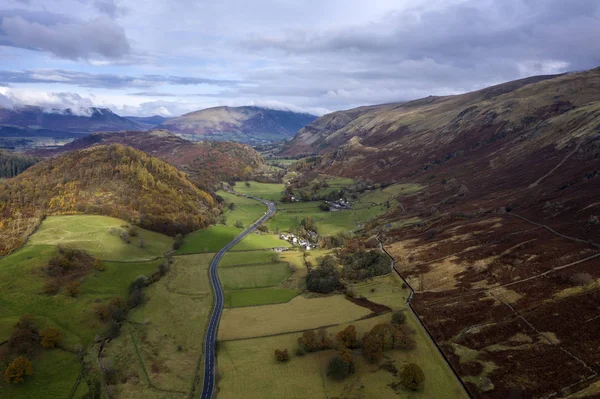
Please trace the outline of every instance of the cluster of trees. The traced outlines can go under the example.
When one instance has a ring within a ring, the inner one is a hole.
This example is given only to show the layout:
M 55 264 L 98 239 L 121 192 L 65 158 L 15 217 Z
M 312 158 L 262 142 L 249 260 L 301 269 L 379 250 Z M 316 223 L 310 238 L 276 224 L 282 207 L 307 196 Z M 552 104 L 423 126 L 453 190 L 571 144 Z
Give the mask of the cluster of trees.
M 38 217 L 40 212 L 47 215 L 56 214 L 87 213 L 117 217 L 144 228 L 170 235 L 185 234 L 213 223 L 220 213 L 215 211 L 215 202 L 211 195 L 199 189 L 181 172 L 171 165 L 132 148 L 119 145 L 95 147 L 85 150 L 71 152 L 36 164 L 20 175 L 0 185 L 0 235 L 17 216 L 22 219 Z M 0 254 L 12 250 L 4 245 Z
M 334 291 L 340 287 L 340 275 L 335 257 L 328 255 L 321 259 L 319 267 L 311 269 L 307 274 L 306 279 L 306 286 L 309 291 L 327 294 Z
M 355 251 L 351 251 L 346 249 L 338 252 L 338 257 L 343 266 L 342 277 L 345 279 L 357 281 L 366 279 L 387 274 L 391 272 L 391 261 L 389 257 L 378 250 L 371 250 L 359 249 Z
M 20 174 L 28 168 L 38 162 L 39 160 L 35 158 L 15 153 L 12 153 L 4 151 L 0 151 L 0 178 L 11 178 L 16 176 Z
M 4 364 L 3 374 L 5 382 L 18 384 L 24 381 L 26 377 L 33 374 L 33 366 L 30 359 L 34 358 L 44 349 L 50 349 L 59 346 L 62 340 L 62 333 L 58 329 L 51 327 L 39 330 L 32 316 L 24 315 L 19 320 L 15 326 L 6 344 L 0 347 L 0 369 Z
M 333 236 L 325 236 L 319 238 L 319 246 L 326 249 L 337 248 L 344 246 L 348 242 L 349 236 L 346 232 L 340 232 Z
M 59 245 L 56 254 L 49 259 L 48 263 L 44 269 L 45 273 L 49 279 L 45 284 L 43 288 L 44 293 L 48 295 L 54 295 L 58 293 L 63 286 L 67 294 L 72 297 L 78 296 L 80 289 L 79 279 L 89 271 L 93 269 L 100 271 L 104 271 L 104 262 L 100 259 L 94 258 L 84 251 L 71 248 Z
M 379 361 L 383 356 L 384 352 L 392 349 L 409 350 L 415 348 L 415 342 L 413 337 L 414 331 L 404 324 L 405 320 L 404 313 L 398 311 L 393 314 L 391 323 L 377 325 L 364 335 L 363 340 L 359 339 L 355 325 L 350 325 L 336 334 L 334 338 L 324 329 L 306 331 L 297 339 L 298 347 L 296 351 L 296 356 L 303 356 L 307 353 L 334 349 L 338 352 L 331 359 L 328 365 L 327 374 L 331 379 L 342 380 L 355 373 L 356 362 L 352 352 L 360 349 L 365 359 L 374 363 Z M 422 385 L 424 380 L 424 373 L 418 365 L 411 363 L 404 367 L 400 373 L 400 384 L 411 390 L 419 389 Z M 290 359 L 287 349 L 281 350 L 275 349 L 275 359 L 279 362 L 286 362 Z

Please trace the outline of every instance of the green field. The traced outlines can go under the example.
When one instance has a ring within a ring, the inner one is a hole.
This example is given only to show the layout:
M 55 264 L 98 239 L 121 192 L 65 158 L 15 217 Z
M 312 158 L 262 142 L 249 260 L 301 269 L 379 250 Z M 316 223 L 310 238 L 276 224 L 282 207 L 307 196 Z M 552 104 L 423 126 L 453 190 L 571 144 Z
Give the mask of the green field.
M 195 378 L 202 375 L 202 363 L 204 332 L 212 307 L 213 295 L 207 270 L 214 254 L 200 254 L 178 257 L 168 275 L 145 290 L 147 300 L 145 304 L 131 312 L 128 318 L 131 322 L 126 324 L 121 335 L 106 347 L 105 352 L 107 357 L 119 373 L 120 381 L 115 387 L 118 394 L 114 397 L 143 398 L 164 398 L 189 396 Z M 165 391 L 154 390 L 148 386 L 147 380 L 160 389 Z
M 232 251 L 244 251 L 266 249 L 272 248 L 276 248 L 291 247 L 290 243 L 284 240 L 280 239 L 278 235 L 270 234 L 260 234 L 252 233 L 247 236 L 241 241 L 232 248 Z
M 263 288 L 247 290 L 239 290 L 229 291 L 225 293 L 225 306 L 229 308 L 252 306 L 261 305 L 282 303 L 287 302 L 299 294 L 298 290 L 276 287 L 271 287 L 269 288 Z
M 265 264 L 242 266 L 232 266 L 217 270 L 224 290 L 234 290 L 254 288 L 261 288 L 275 286 L 280 284 L 293 273 L 287 263 L 269 263 Z
M 237 265 L 261 264 L 273 262 L 272 261 L 275 254 L 273 251 L 264 250 L 262 251 L 242 251 L 236 252 L 230 251 L 225 254 L 221 260 L 219 264 L 219 268 L 227 267 Z
M 62 347 L 72 350 L 80 346 L 86 349 L 92 342 L 95 336 L 103 333 L 108 326 L 94 318 L 93 310 L 95 306 L 117 296 L 126 298 L 129 284 L 139 275 L 150 275 L 162 260 L 146 261 L 133 261 L 142 254 L 137 246 L 129 250 L 126 244 L 114 244 L 128 262 L 105 262 L 105 268 L 103 272 L 90 271 L 81 284 L 80 295 L 74 298 L 66 295 L 61 291 L 53 296 L 42 295 L 42 287 L 48 280 L 43 270 L 49 260 L 56 252 L 56 243 L 65 243 L 98 255 L 111 255 L 110 248 L 114 248 L 105 241 L 100 245 L 89 237 L 93 230 L 102 237 L 108 224 L 125 225 L 123 221 L 109 218 L 81 216 L 70 216 L 65 218 L 48 218 L 26 246 L 0 261 L 0 340 L 6 339 L 20 316 L 27 314 L 33 315 L 36 325 L 41 329 L 51 326 L 59 329 L 63 335 Z M 81 370 L 81 366 L 75 355 L 61 350 L 46 351 L 33 359 L 34 375 L 23 384 L 0 390 L 0 398 L 63 398 L 68 396 Z M 147 238 L 147 248 L 155 250 L 154 254 L 146 252 L 145 257 L 157 254 L 163 249 L 170 247 L 171 240 L 167 237 L 141 231 L 140 236 Z M 60 219 L 64 222 L 59 230 L 56 224 Z M 55 231 L 55 240 L 51 236 L 50 231 Z M 100 225 L 94 227 L 96 220 Z M 158 238 L 156 243 L 152 238 Z
M 268 225 L 271 230 L 276 231 L 291 231 L 300 226 L 301 221 L 308 216 L 313 217 L 317 225 L 319 235 L 332 235 L 342 232 L 349 232 L 358 228 L 360 224 L 369 221 L 386 212 L 386 207 L 381 205 L 357 204 L 354 209 L 341 211 L 333 211 L 329 212 L 320 210 L 319 206 L 321 202 L 314 201 L 310 202 L 300 202 L 279 205 L 277 214 L 269 220 Z
M 225 191 L 218 191 L 217 194 L 224 198 L 227 207 L 232 202 L 235 206 L 234 210 L 230 210 L 226 207 L 227 211 L 225 212 L 226 220 L 226 224 L 233 227 L 237 221 L 241 221 L 246 228 L 253 223 L 263 215 L 267 210 L 266 205 L 258 201 L 240 196 L 235 195 Z
M 298 162 L 300 160 L 296 159 L 268 159 L 270 160 L 266 160 L 266 163 L 270 165 L 280 165 L 289 166 L 294 164 Z
M 397 394 L 388 386 L 399 379 L 380 367 L 384 361 L 377 364 L 370 364 L 359 354 L 355 355 L 356 373 L 342 382 L 333 380 L 326 376 L 328 362 L 335 354 L 335 350 L 307 354 L 301 357 L 293 355 L 300 333 L 290 333 L 281 335 L 241 340 L 221 342 L 218 352 L 218 363 L 222 377 L 219 381 L 219 397 L 228 399 L 243 397 L 272 399 L 279 398 L 308 397 L 317 399 L 336 398 L 424 398 L 468 398 L 430 340 L 417 333 L 417 347 L 410 351 L 387 351 L 385 362 L 392 362 L 399 370 L 405 363 L 414 362 L 421 366 L 425 374 L 424 389 L 415 392 L 400 390 Z M 387 314 L 373 318 L 354 322 L 360 337 L 376 324 L 389 322 L 391 316 Z M 276 362 L 273 355 L 274 348 L 288 349 L 292 355 L 287 363 L 281 364 Z M 328 332 L 333 335 L 346 326 L 344 325 L 328 328 Z M 416 328 L 411 320 L 410 325 Z
M 370 203 L 383 204 L 387 201 L 396 198 L 410 195 L 420 191 L 425 187 L 418 184 L 394 184 L 383 189 L 367 191 L 360 196 L 359 195 L 358 203 Z
M 50 245 L 63 245 L 79 249 L 84 249 L 92 255 L 107 260 L 147 260 L 162 256 L 171 249 L 172 239 L 159 233 L 138 229 L 139 237 L 131 237 L 131 244 L 125 243 L 119 236 L 109 233 L 110 228 L 117 229 L 130 224 L 122 220 L 105 216 L 87 215 L 74 215 L 70 216 L 50 216 L 43 221 L 38 230 L 28 241 L 27 246 Z M 144 241 L 143 249 L 139 244 L 140 237 Z
M 232 188 L 237 192 L 243 194 L 247 194 L 273 201 L 279 201 L 285 188 L 284 184 L 264 183 L 250 181 L 250 187 L 247 187 L 244 182 L 239 182 Z
M 238 228 L 219 225 L 193 232 L 185 236 L 183 245 L 176 252 L 177 255 L 211 252 L 217 252 L 221 249 L 241 233 L 243 230 Z

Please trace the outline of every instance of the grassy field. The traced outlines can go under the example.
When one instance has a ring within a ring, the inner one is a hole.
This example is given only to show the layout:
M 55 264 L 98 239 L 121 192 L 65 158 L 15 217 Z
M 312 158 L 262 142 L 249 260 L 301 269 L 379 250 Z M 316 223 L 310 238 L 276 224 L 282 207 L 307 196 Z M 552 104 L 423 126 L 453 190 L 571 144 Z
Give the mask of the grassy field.
M 267 183 L 263 183 L 252 181 L 250 181 L 250 187 L 247 187 L 244 182 L 239 182 L 232 188 L 237 192 L 243 194 L 247 194 L 273 201 L 279 201 L 285 188 L 284 184 Z
M 27 246 L 50 245 L 54 246 L 60 244 L 79 249 L 84 249 L 92 255 L 107 260 L 146 260 L 162 256 L 171 249 L 172 239 L 161 234 L 141 229 L 138 229 L 139 237 L 132 237 L 131 245 L 126 243 L 118 236 L 109 233 L 109 229 L 118 229 L 129 224 L 122 220 L 105 216 L 87 215 L 74 215 L 70 216 L 50 216 L 43 221 L 38 230 L 29 240 Z M 144 247 L 140 248 L 139 242 L 140 238 L 144 240 Z
M 274 234 L 262 234 L 252 233 L 247 236 L 241 241 L 232 248 L 232 251 L 245 251 L 265 249 L 273 248 L 286 247 L 291 247 L 290 243 L 284 240 L 280 239 L 278 235 Z
M 139 275 L 150 275 L 161 261 L 135 262 L 140 253 L 136 250 L 128 251 L 124 243 L 125 249 L 120 252 L 129 263 L 105 261 L 105 270 L 101 272 L 91 272 L 83 279 L 80 296 L 74 298 L 66 295 L 62 291 L 52 297 L 41 293 L 47 279 L 43 271 L 48 261 L 56 252 L 56 244 L 61 241 L 85 250 L 89 249 L 92 254 L 111 254 L 109 245 L 99 245 L 90 238 L 90 231 L 96 230 L 101 237 L 106 230 L 106 219 L 115 220 L 110 218 L 66 217 L 60 232 L 54 222 L 62 218 L 47 218 L 48 224 L 32 236 L 29 244 L 0 261 L 0 337 L 5 339 L 20 316 L 27 314 L 33 315 L 39 329 L 51 326 L 59 329 L 64 336 L 62 346 L 73 351 L 78 345 L 86 349 L 96 335 L 100 334 L 108 327 L 94 318 L 93 310 L 96 305 L 117 296 L 126 298 L 129 284 Z M 54 350 L 44 352 L 33 360 L 34 376 L 23 385 L 0 390 L 0 398 L 30 398 L 34 397 L 67 398 L 81 370 L 81 366 L 75 355 L 64 351 Z M 157 255 L 164 247 L 170 247 L 170 239 L 161 235 L 154 244 L 155 233 L 146 235 L 142 230 L 141 235 L 147 238 L 147 248 L 154 248 Z M 99 221 L 99 227 L 93 227 L 94 221 Z M 55 241 L 51 236 L 50 231 L 55 231 Z M 118 220 L 117 226 L 126 223 Z
M 240 265 L 257 264 L 261 264 L 268 263 L 272 262 L 275 254 L 273 251 L 263 250 L 259 250 L 255 251 L 249 251 L 227 252 L 223 257 L 219 264 L 219 268 Z
M 81 364 L 77 355 L 60 349 L 53 349 L 55 350 L 45 351 L 33 362 L 34 374 L 30 377 L 28 377 L 26 383 L 20 384 L 11 384 L 0 387 L 0 398 L 14 399 L 23 398 L 56 398 L 56 399 L 68 397 L 74 385 L 81 370 Z
M 326 373 L 328 361 L 334 356 L 335 351 L 323 351 L 300 357 L 293 355 L 300 333 L 293 333 L 267 337 L 221 342 L 218 352 L 218 363 L 222 377 L 219 381 L 219 397 L 224 398 L 246 397 L 251 398 L 335 398 L 466 398 L 454 376 L 429 339 L 416 332 L 417 347 L 410 351 L 394 351 L 386 352 L 386 360 L 374 365 L 367 362 L 357 352 L 355 356 L 356 364 L 356 374 L 343 381 L 334 381 L 327 377 Z M 400 370 L 405 363 L 414 362 L 421 366 L 426 376 L 424 388 L 416 393 L 402 390 L 397 393 L 388 386 L 399 379 L 380 367 L 383 362 L 391 362 Z M 390 314 L 354 322 L 360 337 L 376 324 L 389 322 Z M 276 348 L 289 350 L 292 354 L 290 362 L 280 364 L 275 361 L 273 353 Z M 326 329 L 333 335 L 344 328 L 347 324 Z M 409 318 L 408 322 L 413 328 L 416 321 Z
M 218 273 L 222 285 L 225 290 L 234 290 L 254 288 L 262 288 L 275 286 L 280 284 L 293 273 L 287 263 L 268 263 L 266 264 L 240 266 L 232 266 L 224 268 L 219 268 Z
M 227 340 L 254 337 L 303 330 L 327 325 L 343 323 L 358 319 L 370 314 L 369 310 L 354 304 L 340 295 L 334 295 L 326 297 L 308 298 L 299 295 L 287 303 L 243 308 L 225 309 L 221 320 L 218 337 L 220 341 Z
M 357 297 L 363 296 L 373 302 L 387 306 L 393 310 L 406 309 L 406 302 L 410 293 L 409 288 L 402 288 L 402 279 L 395 273 L 391 273 L 387 275 L 376 277 L 362 283 L 352 284 L 352 288 L 355 292 Z
M 185 236 L 183 245 L 176 252 L 177 255 L 211 252 L 217 252 L 221 249 L 241 233 L 243 230 L 238 228 L 219 225 L 193 232 Z
M 310 202 L 300 202 L 278 205 L 278 213 L 268 221 L 269 228 L 274 231 L 291 231 L 300 226 L 301 221 L 308 216 L 312 216 L 317 224 L 319 235 L 332 235 L 342 232 L 349 232 L 357 229 L 360 224 L 368 221 L 386 212 L 386 207 L 382 205 L 361 204 L 357 204 L 355 208 L 351 210 L 329 212 L 323 211 L 318 207 L 322 202 L 315 201 Z
M 392 199 L 413 194 L 422 190 L 424 186 L 417 184 L 394 184 L 383 189 L 368 191 L 361 195 L 358 200 L 359 203 L 371 203 L 382 204 Z
M 181 257 L 176 257 L 176 262 L 167 276 L 146 289 L 147 302 L 132 312 L 129 318 L 132 322 L 127 324 L 121 336 L 109 344 L 105 350 L 109 359 L 119 372 L 122 382 L 117 385 L 118 397 L 143 398 L 153 394 L 157 397 L 180 397 L 189 395 L 195 377 L 202 374 L 202 369 L 197 370 L 198 361 L 203 354 L 203 335 L 213 303 L 213 295 L 208 276 L 208 267 L 214 254 L 201 254 Z M 168 392 L 159 392 L 148 387 L 147 378 L 153 385 Z
M 225 191 L 218 191 L 217 194 L 224 198 L 226 205 L 233 203 L 235 206 L 234 210 L 227 210 L 225 214 L 228 226 L 233 226 L 237 221 L 241 221 L 245 227 L 249 226 L 263 215 L 266 211 L 266 205 L 256 200 L 235 195 Z
M 227 291 L 225 294 L 225 306 L 229 308 L 243 307 L 261 305 L 275 304 L 287 302 L 299 294 L 298 290 L 278 287 L 267 287 L 269 288 L 264 288 L 245 290 L 239 290 Z

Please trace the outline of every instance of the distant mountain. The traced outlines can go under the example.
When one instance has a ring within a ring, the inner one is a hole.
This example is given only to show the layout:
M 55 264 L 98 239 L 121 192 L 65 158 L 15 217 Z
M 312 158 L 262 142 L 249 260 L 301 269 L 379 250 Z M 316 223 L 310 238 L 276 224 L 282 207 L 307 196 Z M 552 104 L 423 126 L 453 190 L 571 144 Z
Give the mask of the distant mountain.
M 201 110 L 170 119 L 162 123 L 160 127 L 184 136 L 192 140 L 235 141 L 254 144 L 287 139 L 293 137 L 298 130 L 315 120 L 316 116 L 304 113 L 276 110 L 252 106 L 236 107 L 229 107 L 223 106 Z
M 119 116 L 108 109 L 102 108 L 90 108 L 88 113 L 82 115 L 73 113 L 71 109 L 54 109 L 50 110 L 34 106 L 25 106 L 13 109 L 0 108 L 0 137 L 52 137 L 56 138 L 75 137 L 98 131 L 112 131 L 135 130 L 144 128 L 137 123 Z
M 37 150 L 30 152 L 34 155 L 43 157 L 54 156 L 70 151 L 83 149 L 105 144 L 120 144 L 127 145 L 159 158 L 172 164 L 189 174 L 191 180 L 199 186 L 211 189 L 217 186 L 220 182 L 248 178 L 250 174 L 267 167 L 260 154 L 247 144 L 228 142 L 191 142 L 164 130 L 155 130 L 146 132 L 132 131 L 113 133 L 96 133 L 77 139 L 70 143 L 58 148 L 50 150 Z
M 151 129 L 172 118 L 164 117 L 159 115 L 155 115 L 146 117 L 127 116 L 123 116 L 123 118 L 130 120 L 142 127 L 147 129 Z
M 186 175 L 170 164 L 130 147 L 115 144 L 98 146 L 71 152 L 39 162 L 22 173 L 0 185 L 0 254 L 5 254 L 21 246 L 28 235 L 45 215 L 68 214 L 97 214 L 117 217 L 142 227 L 167 234 L 186 233 L 206 226 L 214 221 L 214 199 L 210 194 L 196 187 Z

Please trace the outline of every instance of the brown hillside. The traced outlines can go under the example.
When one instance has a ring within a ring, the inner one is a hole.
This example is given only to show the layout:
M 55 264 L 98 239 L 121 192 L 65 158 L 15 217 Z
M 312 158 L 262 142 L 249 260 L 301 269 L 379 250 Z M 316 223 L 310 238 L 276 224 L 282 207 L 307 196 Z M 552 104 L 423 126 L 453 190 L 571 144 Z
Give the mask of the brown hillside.
M 318 129 L 320 119 L 302 130 L 284 152 L 297 155 L 305 152 L 309 145 L 324 155 L 310 162 L 300 162 L 297 167 L 309 173 L 325 173 L 367 179 L 377 182 L 420 183 L 428 187 L 416 195 L 399 198 L 403 206 L 390 212 L 372 229 L 379 230 L 401 273 L 415 289 L 414 306 L 475 398 L 538 397 L 563 397 L 596 382 L 600 373 L 600 342 L 600 221 L 600 68 L 590 71 L 550 77 L 538 77 L 510 83 L 458 96 L 432 97 L 403 104 L 390 104 L 357 110 L 339 129 Z M 399 229 L 397 221 L 417 217 L 422 223 Z
M 159 158 L 174 165 L 188 174 L 191 180 L 200 187 L 211 190 L 222 181 L 228 181 L 248 178 L 250 174 L 265 167 L 265 162 L 258 152 L 248 145 L 230 142 L 192 142 L 181 138 L 164 130 L 157 130 L 148 132 L 130 131 L 119 133 L 96 133 L 76 140 L 60 148 L 51 150 L 38 150 L 33 153 L 39 156 L 52 156 L 69 151 L 92 147 L 97 145 L 118 144 L 127 145 Z
M 31 167 L 20 175 L 3 183 L 0 188 L 0 253 L 4 254 L 21 245 L 43 215 L 87 213 L 118 217 L 145 228 L 169 234 L 186 233 L 206 226 L 212 222 L 214 202 L 212 196 L 196 187 L 183 173 L 165 162 L 132 148 L 119 145 L 111 145 L 70 152 L 61 156 L 43 161 Z

